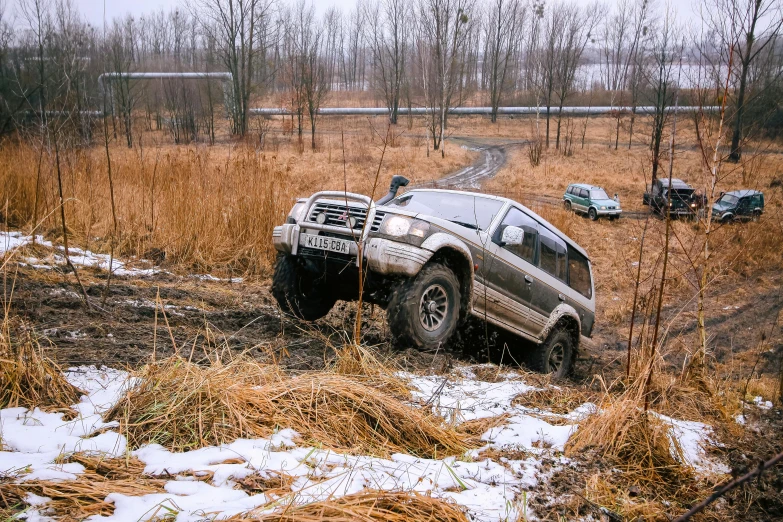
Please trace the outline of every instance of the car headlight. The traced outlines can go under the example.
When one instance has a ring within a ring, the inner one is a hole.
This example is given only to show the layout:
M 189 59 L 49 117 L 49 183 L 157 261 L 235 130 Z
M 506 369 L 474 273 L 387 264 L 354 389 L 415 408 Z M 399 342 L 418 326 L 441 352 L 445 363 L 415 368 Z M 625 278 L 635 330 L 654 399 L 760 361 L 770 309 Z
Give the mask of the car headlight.
M 403 216 L 394 216 L 388 216 L 383 220 L 379 229 L 379 233 L 385 235 L 393 237 L 398 237 L 409 236 L 413 243 L 419 244 L 425 238 L 430 234 L 430 224 L 425 221 L 410 218 Z
M 606 210 L 606 206 L 601 206 L 600 209 L 602 210 Z
M 289 213 L 286 223 L 294 224 L 300 221 L 304 218 L 303 214 L 305 210 L 305 202 L 301 201 L 296 203 L 293 207 Z
M 697 206 L 696 203 L 691 203 L 690 207 L 691 206 L 693 208 L 695 208 Z
M 394 237 L 400 237 L 408 234 L 413 220 L 406 217 L 394 215 L 395 216 L 390 216 L 384 219 L 379 229 L 379 233 Z

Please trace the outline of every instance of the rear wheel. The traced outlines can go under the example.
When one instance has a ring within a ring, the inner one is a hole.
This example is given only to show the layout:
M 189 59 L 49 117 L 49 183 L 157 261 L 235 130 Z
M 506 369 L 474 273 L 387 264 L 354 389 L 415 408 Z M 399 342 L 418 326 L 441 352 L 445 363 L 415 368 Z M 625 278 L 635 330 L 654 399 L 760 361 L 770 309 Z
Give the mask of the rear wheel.
M 592 221 L 596 221 L 598 218 L 597 210 L 593 207 L 591 207 L 588 212 L 588 216 Z
M 571 211 L 572 209 L 572 205 L 570 200 L 565 200 L 564 203 L 564 209 L 567 211 Z
M 452 270 L 442 264 L 432 264 L 426 266 L 413 278 L 406 281 L 394 291 L 387 310 L 388 322 L 395 343 L 399 346 L 412 346 L 420 350 L 433 350 L 445 344 L 455 332 L 460 313 L 460 285 L 458 279 Z
M 272 286 L 272 293 L 284 313 L 290 316 L 307 321 L 314 321 L 327 315 L 337 300 L 330 296 L 322 277 L 317 277 L 300 267 L 293 256 L 282 255 L 278 257 L 273 277 Z
M 575 348 L 572 335 L 565 328 L 557 327 L 550 334 L 546 341 L 537 347 L 532 358 L 532 362 L 535 369 L 543 373 L 552 375 L 552 378 L 556 380 L 567 377 L 573 369 L 573 361 L 575 353 Z

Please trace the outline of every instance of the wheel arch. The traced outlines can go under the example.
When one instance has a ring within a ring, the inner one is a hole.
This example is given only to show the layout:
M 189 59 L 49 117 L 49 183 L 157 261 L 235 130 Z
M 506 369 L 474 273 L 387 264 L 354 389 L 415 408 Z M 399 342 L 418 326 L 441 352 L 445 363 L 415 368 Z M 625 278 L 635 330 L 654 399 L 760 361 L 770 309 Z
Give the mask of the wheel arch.
M 464 319 L 467 315 L 470 309 L 470 305 L 473 288 L 473 265 L 467 247 L 459 248 L 459 246 L 452 244 L 440 246 L 430 258 L 426 264 L 431 264 L 438 263 L 446 266 L 454 272 L 460 283 L 460 320 Z
M 571 306 L 567 304 L 562 304 L 554 309 L 551 315 L 541 334 L 541 339 L 544 343 L 552 332 L 557 329 L 564 328 L 571 334 L 575 349 L 578 350 L 581 331 L 581 323 L 577 311 Z

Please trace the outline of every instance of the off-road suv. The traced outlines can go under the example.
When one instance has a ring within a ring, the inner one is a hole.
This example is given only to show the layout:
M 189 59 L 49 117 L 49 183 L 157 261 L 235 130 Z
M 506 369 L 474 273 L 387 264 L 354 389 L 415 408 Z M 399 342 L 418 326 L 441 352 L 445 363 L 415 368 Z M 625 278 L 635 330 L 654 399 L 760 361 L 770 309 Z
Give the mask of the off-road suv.
M 596 309 L 591 265 L 586 252 L 549 223 L 525 207 L 509 199 L 469 192 L 415 188 L 396 198 L 397 188 L 408 181 L 395 175 L 389 194 L 377 202 L 364 195 L 341 192 L 320 192 L 296 202 L 285 224 L 274 228 L 273 243 L 279 254 L 271 289 L 283 312 L 310 322 L 326 315 L 338 300 L 357 300 L 361 290 L 364 301 L 386 307 L 390 331 L 398 344 L 431 351 L 444 345 L 471 314 L 532 342 L 535 347 L 530 359 L 539 370 L 561 378 L 569 372 L 580 342 L 591 336 Z M 359 257 L 364 274 L 360 288 Z

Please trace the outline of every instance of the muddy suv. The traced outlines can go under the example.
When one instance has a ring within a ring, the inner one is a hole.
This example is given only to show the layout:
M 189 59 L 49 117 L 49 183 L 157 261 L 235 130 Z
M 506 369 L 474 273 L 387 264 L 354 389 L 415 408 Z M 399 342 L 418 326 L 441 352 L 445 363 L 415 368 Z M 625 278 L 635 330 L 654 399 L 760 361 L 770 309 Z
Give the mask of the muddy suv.
M 729 222 L 743 220 L 747 220 L 758 221 L 764 210 L 764 194 L 758 191 L 745 189 L 725 193 L 721 193 L 720 197 L 712 207 L 713 216 L 720 222 Z
M 466 319 L 473 315 L 533 343 L 532 363 L 541 371 L 561 377 L 570 371 L 579 343 L 591 335 L 595 313 L 595 296 L 590 262 L 586 252 L 549 223 L 519 203 L 504 198 L 468 192 L 416 188 L 396 198 L 397 188 L 408 181 L 396 176 L 389 194 L 377 202 L 364 195 L 341 192 L 321 192 L 297 201 L 284 224 L 274 228 L 273 243 L 279 254 L 273 278 L 272 292 L 284 313 L 309 321 L 325 316 L 338 300 L 357 300 L 361 291 L 364 301 L 385 307 L 391 332 L 397 344 L 430 351 L 444 345 Z M 364 277 L 358 277 L 361 265 Z

